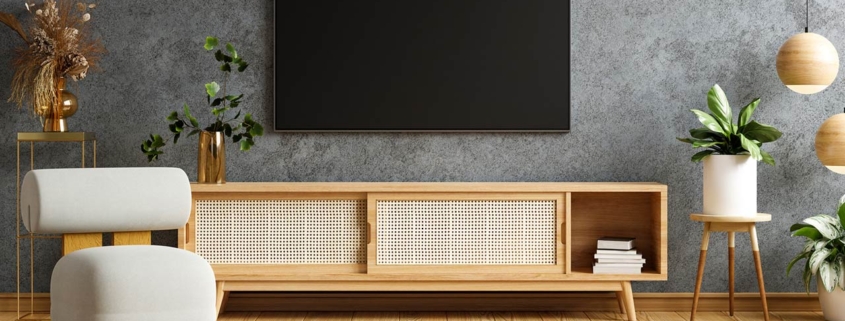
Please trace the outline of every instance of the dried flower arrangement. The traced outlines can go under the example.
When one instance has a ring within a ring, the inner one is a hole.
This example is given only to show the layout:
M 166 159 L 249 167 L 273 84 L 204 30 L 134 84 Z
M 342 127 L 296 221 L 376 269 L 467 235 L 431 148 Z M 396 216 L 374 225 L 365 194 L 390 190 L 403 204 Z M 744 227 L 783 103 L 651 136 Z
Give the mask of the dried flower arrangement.
M 77 81 L 85 78 L 90 68 L 96 68 L 100 56 L 106 52 L 99 39 L 92 39 L 88 22 L 91 18 L 91 10 L 96 8 L 96 4 L 63 0 L 45 0 L 40 6 L 29 2 L 25 4 L 27 10 L 32 16 L 32 24 L 27 31 L 16 17 L 6 12 L 0 12 L 0 21 L 16 32 L 27 45 L 17 49 L 17 56 L 13 61 L 15 72 L 12 81 L 10 102 L 16 103 L 20 109 L 27 104 L 34 113 L 43 117 L 59 117 L 58 106 L 58 82 L 65 76 Z

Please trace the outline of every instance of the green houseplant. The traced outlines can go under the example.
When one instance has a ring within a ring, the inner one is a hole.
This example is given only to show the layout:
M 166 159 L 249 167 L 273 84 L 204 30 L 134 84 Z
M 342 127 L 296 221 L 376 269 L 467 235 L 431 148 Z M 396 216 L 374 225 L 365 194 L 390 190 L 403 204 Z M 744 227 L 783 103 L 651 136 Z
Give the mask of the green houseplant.
M 693 148 L 705 148 L 705 150 L 695 153 L 690 160 L 694 162 L 704 162 L 703 213 L 710 215 L 735 216 L 754 216 L 757 212 L 757 187 L 756 180 L 757 160 L 771 165 L 775 164 L 774 158 L 760 147 L 765 143 L 773 142 L 781 137 L 782 133 L 773 127 L 750 120 L 760 102 L 759 98 L 753 100 L 741 109 L 735 123 L 731 108 L 724 92 L 717 83 L 707 93 L 707 102 L 710 113 L 695 109 L 691 110 L 704 127 L 696 128 L 689 131 L 691 137 L 677 139 L 685 143 L 691 144 Z
M 787 276 L 798 261 L 805 259 L 802 277 L 806 289 L 809 294 L 811 280 L 813 275 L 817 275 L 819 297 L 826 320 L 845 320 L 845 307 L 841 304 L 845 299 L 845 271 L 845 229 L 845 195 L 840 199 L 838 208 L 835 216 L 821 214 L 804 219 L 801 223 L 794 224 L 789 228 L 792 236 L 802 237 L 806 239 L 804 246 L 800 253 L 791 260 L 787 266 Z
M 217 68 L 223 73 L 222 86 L 214 81 L 205 84 L 204 88 L 209 111 L 213 117 L 207 126 L 201 126 L 199 121 L 193 116 L 187 103 L 183 104 L 182 115 L 176 111 L 171 112 L 166 118 L 168 122 L 173 144 L 177 143 L 184 133 L 189 137 L 199 134 L 198 169 L 198 183 L 225 183 L 225 138 L 231 138 L 233 143 L 239 143 L 241 151 L 248 151 L 254 144 L 255 137 L 262 136 L 264 130 L 261 124 L 253 120 L 252 115 L 248 112 L 241 118 L 243 111 L 239 107 L 242 102 L 243 94 L 238 95 L 227 92 L 230 78 L 234 70 L 240 73 L 245 71 L 249 65 L 238 53 L 232 43 L 226 43 L 224 52 L 221 48 L 214 52 L 214 58 L 219 64 Z M 150 162 L 156 160 L 164 152 L 160 149 L 166 145 L 168 140 L 157 134 L 152 134 L 141 144 L 141 149 Z M 204 46 L 205 50 L 211 52 L 218 46 L 219 42 L 216 37 L 207 37 Z M 235 115 L 230 117 L 235 110 Z

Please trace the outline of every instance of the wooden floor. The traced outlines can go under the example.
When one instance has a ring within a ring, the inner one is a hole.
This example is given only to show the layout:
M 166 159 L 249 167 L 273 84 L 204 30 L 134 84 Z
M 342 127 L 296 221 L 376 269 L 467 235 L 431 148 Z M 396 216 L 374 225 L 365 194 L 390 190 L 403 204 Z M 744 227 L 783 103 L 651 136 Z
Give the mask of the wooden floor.
M 623 321 L 627 319 L 623 314 L 608 312 L 229 312 L 222 315 L 217 321 L 283 321 L 326 320 L 417 320 L 421 321 L 432 320 L 488 320 L 492 321 L 507 320 L 525 320 L 586 321 Z M 762 312 L 736 312 L 734 317 L 730 317 L 727 312 L 698 312 L 696 316 L 696 321 L 764 321 Z M 770 314 L 770 321 L 824 321 L 822 314 L 814 312 L 774 312 Z M 638 321 L 689 321 L 689 312 L 642 312 L 637 314 Z
M 609 312 L 226 312 L 217 321 L 293 321 L 316 320 L 377 320 L 381 321 L 396 320 L 420 321 L 435 320 L 484 320 L 497 321 L 501 320 L 582 321 L 622 321 L 627 320 L 623 314 Z M 764 321 L 762 312 L 737 312 L 734 317 L 730 317 L 727 312 L 701 312 L 696 314 L 696 321 Z M 822 314 L 815 312 L 771 312 L 770 317 L 771 321 L 824 321 Z M 639 321 L 689 321 L 689 312 L 642 312 L 637 315 Z M 0 321 L 14 321 L 16 317 L 15 312 L 0 312 Z

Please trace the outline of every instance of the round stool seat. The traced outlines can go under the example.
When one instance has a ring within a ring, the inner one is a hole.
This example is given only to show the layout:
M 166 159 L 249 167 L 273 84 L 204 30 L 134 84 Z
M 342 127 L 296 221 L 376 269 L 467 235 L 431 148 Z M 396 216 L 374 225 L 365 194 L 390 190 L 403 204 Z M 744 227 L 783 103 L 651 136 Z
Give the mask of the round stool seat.
M 144 245 L 140 246 L 114 246 L 91 248 L 75 251 L 60 259 L 53 270 L 51 284 L 51 319 L 57 321 L 138 321 L 142 320 L 173 321 L 195 320 L 200 321 L 216 321 L 216 287 L 214 274 L 208 263 L 201 257 L 188 251 L 169 247 Z

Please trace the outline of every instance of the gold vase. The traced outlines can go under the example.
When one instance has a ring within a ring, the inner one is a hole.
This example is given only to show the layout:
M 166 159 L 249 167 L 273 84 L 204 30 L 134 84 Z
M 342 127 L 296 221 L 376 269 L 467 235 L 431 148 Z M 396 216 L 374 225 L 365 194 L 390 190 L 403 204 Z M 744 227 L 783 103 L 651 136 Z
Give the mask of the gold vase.
M 68 132 L 67 118 L 75 114 L 78 109 L 78 104 L 76 95 L 66 90 L 66 82 L 64 77 L 60 77 L 55 80 L 56 90 L 56 98 L 54 103 L 50 106 L 43 106 L 37 111 L 43 120 L 43 132 Z
M 225 184 L 225 136 L 223 132 L 214 132 L 202 131 L 199 135 L 198 164 L 198 175 L 197 181 L 201 184 Z

